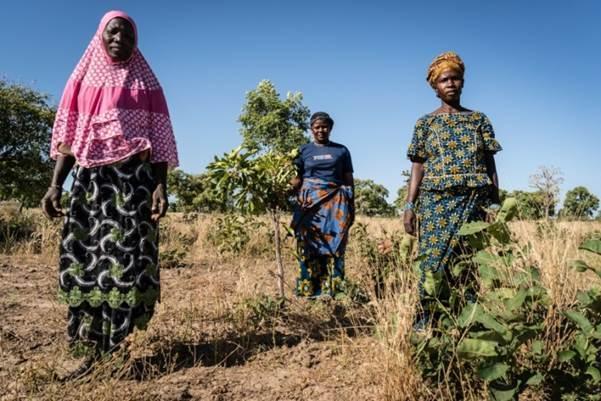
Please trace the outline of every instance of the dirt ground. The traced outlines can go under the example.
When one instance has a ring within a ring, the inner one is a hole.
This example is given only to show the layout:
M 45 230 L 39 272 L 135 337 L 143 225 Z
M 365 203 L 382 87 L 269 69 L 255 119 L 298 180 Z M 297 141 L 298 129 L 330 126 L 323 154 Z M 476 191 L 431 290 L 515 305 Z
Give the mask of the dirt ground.
M 335 303 L 314 303 L 292 300 L 283 311 L 269 302 L 259 302 L 253 296 L 275 286 L 270 273 L 270 261 L 258 261 L 249 266 L 215 260 L 204 260 L 182 268 L 161 270 L 162 300 L 148 330 L 133 333 L 128 339 L 127 351 L 119 352 L 109 360 L 100 362 L 91 374 L 76 381 L 61 381 L 80 361 L 71 357 L 66 347 L 66 306 L 59 304 L 56 297 L 57 279 L 56 265 L 50 257 L 0 255 L 0 400 L 38 399 L 157 400 L 267 401 L 272 400 L 382 400 L 381 387 L 376 378 L 377 359 L 364 357 L 376 353 L 372 337 L 360 329 L 361 319 L 352 314 L 361 313 Z

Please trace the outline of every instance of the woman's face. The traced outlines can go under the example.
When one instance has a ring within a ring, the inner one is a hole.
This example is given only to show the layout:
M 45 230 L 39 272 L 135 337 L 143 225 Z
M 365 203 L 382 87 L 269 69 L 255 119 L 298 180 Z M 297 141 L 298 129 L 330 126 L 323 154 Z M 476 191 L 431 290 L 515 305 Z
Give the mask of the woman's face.
M 129 59 L 135 47 L 135 34 L 134 29 L 130 22 L 122 18 L 117 17 L 110 20 L 103 32 L 102 36 L 105 48 L 111 59 L 115 61 L 125 61 Z
M 326 144 L 329 142 L 329 138 L 332 128 L 329 122 L 325 120 L 319 119 L 315 121 L 311 124 L 311 129 L 315 142 L 321 144 Z
M 464 82 L 462 74 L 454 69 L 446 69 L 439 76 L 435 83 L 435 90 L 438 97 L 446 103 L 454 103 L 459 102 Z

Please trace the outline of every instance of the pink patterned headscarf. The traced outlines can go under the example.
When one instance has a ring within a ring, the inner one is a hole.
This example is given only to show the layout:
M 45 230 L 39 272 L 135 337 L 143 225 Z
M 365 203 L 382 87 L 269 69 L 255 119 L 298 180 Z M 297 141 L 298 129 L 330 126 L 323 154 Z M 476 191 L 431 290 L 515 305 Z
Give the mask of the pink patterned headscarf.
M 166 162 L 172 167 L 179 165 L 175 140 L 164 94 L 157 79 L 137 46 L 138 40 L 136 25 L 126 13 L 119 11 L 109 11 L 102 19 L 97 31 L 67 83 L 57 111 L 52 135 L 51 150 L 51 157 L 56 159 L 59 154 L 58 145 L 64 144 L 70 147 L 79 165 L 83 167 L 94 167 L 113 163 L 145 150 L 151 150 L 150 162 Z M 134 28 L 136 45 L 129 60 L 122 62 L 115 62 L 109 56 L 102 40 L 103 31 L 109 22 L 118 16 L 130 22 Z

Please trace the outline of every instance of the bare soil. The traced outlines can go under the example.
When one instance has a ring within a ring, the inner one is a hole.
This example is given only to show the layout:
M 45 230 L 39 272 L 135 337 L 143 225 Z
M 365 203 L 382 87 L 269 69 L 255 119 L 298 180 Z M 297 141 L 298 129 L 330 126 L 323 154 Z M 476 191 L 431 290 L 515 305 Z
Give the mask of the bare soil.
M 60 380 L 82 362 L 70 355 L 65 344 L 66 307 L 56 301 L 57 270 L 55 261 L 39 256 L 0 256 L 0 400 L 38 399 L 151 400 L 210 400 L 214 401 L 259 400 L 382 400 L 381 388 L 373 374 L 376 364 L 373 358 L 364 358 L 375 351 L 369 329 L 363 329 L 362 307 L 344 305 L 334 302 L 311 302 L 291 300 L 284 308 L 266 309 L 258 294 L 275 290 L 275 283 L 270 273 L 272 262 L 265 260 L 240 262 L 205 259 L 179 269 L 161 270 L 162 300 L 148 330 L 135 332 L 128 339 L 128 346 L 110 359 L 98 363 L 92 373 L 78 380 Z

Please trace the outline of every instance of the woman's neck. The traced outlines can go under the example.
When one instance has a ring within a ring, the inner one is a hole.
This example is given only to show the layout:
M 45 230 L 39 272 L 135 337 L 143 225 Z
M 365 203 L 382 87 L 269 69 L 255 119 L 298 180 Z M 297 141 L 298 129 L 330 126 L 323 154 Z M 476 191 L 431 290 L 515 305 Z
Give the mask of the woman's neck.
M 456 113 L 468 110 L 466 109 L 460 105 L 459 101 L 451 103 L 441 102 L 441 106 L 436 111 L 436 112 L 441 113 Z

